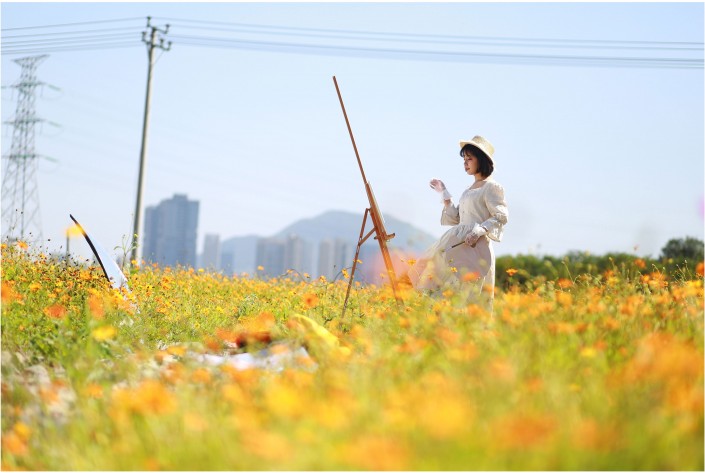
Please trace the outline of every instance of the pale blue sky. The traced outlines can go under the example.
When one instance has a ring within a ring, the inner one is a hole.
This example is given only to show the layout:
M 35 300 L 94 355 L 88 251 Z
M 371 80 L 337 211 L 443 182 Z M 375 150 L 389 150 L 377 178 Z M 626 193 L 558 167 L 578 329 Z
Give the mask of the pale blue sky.
M 61 88 L 61 93 L 45 88 L 35 102 L 40 117 L 61 124 L 60 130 L 45 124 L 36 139 L 37 151 L 59 161 L 41 161 L 39 178 L 43 234 L 58 246 L 73 213 L 108 249 L 117 245 L 132 232 L 147 66 L 146 49 L 138 42 L 148 15 L 156 26 L 171 23 L 172 50 L 161 55 L 155 67 L 144 201 L 149 206 L 180 192 L 200 201 L 199 253 L 205 233 L 219 233 L 223 239 L 246 234 L 272 235 L 297 219 L 315 216 L 333 208 L 362 214 L 368 204 L 332 79 L 336 75 L 365 169 L 382 210 L 439 237 L 447 228 L 439 225 L 441 205 L 427 181 L 440 177 L 456 198 L 470 182 L 458 153 L 458 141 L 480 133 L 496 145 L 495 179 L 505 186 L 510 215 L 503 242 L 495 246 L 497 254 L 563 254 L 571 249 L 599 253 L 621 251 L 656 256 L 669 238 L 691 236 L 703 239 L 704 114 L 703 69 L 668 69 L 431 60 L 426 55 L 403 61 L 389 54 L 372 57 L 294 53 L 189 46 L 178 35 L 227 35 L 222 31 L 187 30 L 185 19 L 284 27 L 392 33 L 536 39 L 688 42 L 700 43 L 700 51 L 505 48 L 462 44 L 365 41 L 363 47 L 531 55 L 684 57 L 703 61 L 703 3 L 7 3 L 1 3 L 2 36 L 63 30 L 6 30 L 20 27 L 136 18 L 127 22 L 74 26 L 74 30 L 135 26 L 136 46 L 132 48 L 55 52 L 38 67 L 38 79 Z M 248 38 L 274 42 L 304 42 L 347 46 L 363 44 L 349 39 L 332 40 L 271 34 Z M 2 85 L 17 81 L 21 68 L 11 61 L 24 55 L 2 54 Z M 2 94 L 2 119 L 15 115 L 15 96 L 6 88 Z M 11 129 L 3 124 L 2 149 L 5 154 L 10 147 Z

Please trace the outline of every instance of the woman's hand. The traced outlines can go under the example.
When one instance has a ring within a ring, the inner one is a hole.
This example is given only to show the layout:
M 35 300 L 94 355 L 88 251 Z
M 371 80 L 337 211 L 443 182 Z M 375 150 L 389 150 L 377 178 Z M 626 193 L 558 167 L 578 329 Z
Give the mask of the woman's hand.
M 489 232 L 485 228 L 481 226 L 476 224 L 470 233 L 466 235 L 465 239 L 465 243 L 474 248 L 478 241 L 482 236 L 484 236 Z
M 445 184 L 440 180 L 435 178 L 430 181 L 429 186 L 437 192 L 442 194 L 442 198 L 444 202 L 449 201 L 452 197 L 446 188 Z

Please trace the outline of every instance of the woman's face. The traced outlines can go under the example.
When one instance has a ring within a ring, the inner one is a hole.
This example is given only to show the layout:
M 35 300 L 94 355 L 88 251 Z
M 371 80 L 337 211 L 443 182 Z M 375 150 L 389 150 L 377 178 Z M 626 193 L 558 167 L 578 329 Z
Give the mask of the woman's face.
M 478 171 L 478 165 L 479 167 L 478 159 L 471 153 L 465 150 L 464 155 L 464 166 L 467 174 L 472 175 L 476 174 Z

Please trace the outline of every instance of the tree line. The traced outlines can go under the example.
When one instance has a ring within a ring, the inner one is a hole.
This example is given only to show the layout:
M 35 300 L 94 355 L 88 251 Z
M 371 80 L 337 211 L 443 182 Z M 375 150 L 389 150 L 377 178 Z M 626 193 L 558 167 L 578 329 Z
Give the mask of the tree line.
M 611 274 L 627 276 L 631 277 L 659 272 L 671 279 L 691 279 L 702 277 L 705 242 L 692 237 L 668 240 L 657 258 L 641 257 L 626 253 L 609 253 L 602 255 L 593 255 L 588 252 L 572 251 L 562 256 L 509 255 L 496 258 L 496 286 L 506 289 L 514 285 L 522 285 L 532 280 L 556 280 L 563 279 L 573 281 L 580 275 L 587 275 L 604 278 Z

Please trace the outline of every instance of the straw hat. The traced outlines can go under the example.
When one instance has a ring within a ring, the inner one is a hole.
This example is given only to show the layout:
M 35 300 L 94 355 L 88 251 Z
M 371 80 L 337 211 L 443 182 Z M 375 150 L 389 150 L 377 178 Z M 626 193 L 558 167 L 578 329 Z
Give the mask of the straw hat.
M 460 146 L 461 150 L 465 145 L 471 145 L 476 148 L 483 152 L 488 158 L 494 162 L 493 153 L 494 155 L 494 147 L 489 141 L 482 137 L 477 135 L 470 140 L 460 140 Z

